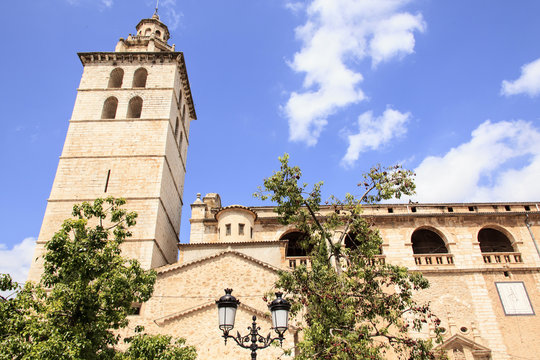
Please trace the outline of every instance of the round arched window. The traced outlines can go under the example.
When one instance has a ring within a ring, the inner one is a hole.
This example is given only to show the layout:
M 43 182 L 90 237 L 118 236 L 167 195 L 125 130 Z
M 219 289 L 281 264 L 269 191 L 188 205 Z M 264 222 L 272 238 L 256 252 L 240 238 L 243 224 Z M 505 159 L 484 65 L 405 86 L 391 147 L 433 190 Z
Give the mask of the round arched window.
M 135 71 L 133 79 L 132 87 L 137 87 L 144 88 L 146 85 L 147 78 L 148 74 L 147 70 L 144 68 L 140 68 Z
M 500 252 L 514 252 L 514 250 L 510 240 L 505 234 L 500 231 L 490 228 L 483 228 L 478 234 L 478 240 L 480 244 L 481 253 Z
M 121 68 L 116 68 L 111 71 L 108 84 L 108 88 L 121 88 L 123 80 L 124 72 Z
M 115 97 L 110 97 L 105 100 L 103 108 L 101 118 L 104 119 L 113 119 L 115 118 L 118 104 L 118 99 Z
M 427 229 L 417 229 L 412 235 L 412 245 L 414 254 L 427 254 L 448 253 L 444 240 L 435 232 L 431 230 Z
M 288 244 L 286 254 L 287 257 L 307 256 L 311 251 L 311 249 L 305 247 L 310 245 L 307 244 L 307 239 L 305 234 L 299 231 L 294 231 L 286 234 L 281 237 L 280 240 L 287 240 Z
M 140 118 L 141 116 L 143 101 L 140 97 L 136 96 L 129 101 L 128 108 L 127 118 Z
M 349 249 L 354 250 L 358 249 L 361 245 L 362 243 L 362 239 L 356 234 L 352 232 L 349 232 L 345 237 L 344 242 L 345 248 Z M 382 254 L 382 248 L 383 247 L 379 246 L 378 251 L 374 254 Z

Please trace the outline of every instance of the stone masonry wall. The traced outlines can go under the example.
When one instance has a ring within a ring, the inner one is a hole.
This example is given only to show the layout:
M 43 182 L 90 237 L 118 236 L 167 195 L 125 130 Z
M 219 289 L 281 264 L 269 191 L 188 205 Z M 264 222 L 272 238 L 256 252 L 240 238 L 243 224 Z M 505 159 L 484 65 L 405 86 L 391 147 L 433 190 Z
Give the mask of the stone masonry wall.
M 141 316 L 130 316 L 130 326 L 120 334 L 127 336 L 136 325 L 144 325 L 147 332 L 173 335 L 186 338 L 187 343 L 197 347 L 198 359 L 205 360 L 221 358 L 241 359 L 249 357 L 249 350 L 239 348 L 231 339 L 225 346 L 218 327 L 217 310 L 214 301 L 223 295 L 223 289 L 229 287 L 234 289 L 233 294 L 248 308 L 240 306 L 236 318 L 236 328 L 231 332 L 235 334 L 238 329 L 243 335 L 247 333 L 247 326 L 251 324 L 251 317 L 256 314 L 258 325 L 262 328 L 260 332 L 265 335 L 270 332 L 271 320 L 262 316 L 269 311 L 262 298 L 265 291 L 269 290 L 276 277 L 276 271 L 271 268 L 260 265 L 233 253 L 229 253 L 220 256 L 175 269 L 178 265 L 169 265 L 160 269 L 153 297 L 141 308 Z M 283 351 L 278 347 L 271 347 L 258 352 L 258 359 L 276 359 Z M 283 347 L 293 347 L 293 335 L 290 331 L 285 334 L 287 340 Z M 250 311 L 249 308 L 254 308 L 257 312 Z M 174 270 L 163 272 L 167 269 Z
M 138 258 L 145 267 L 157 267 L 176 261 L 178 236 L 181 218 L 180 213 L 185 172 L 185 159 L 179 155 L 187 150 L 187 135 L 184 140 L 183 149 L 179 150 L 174 138 L 174 120 L 181 115 L 177 99 L 180 70 L 176 61 L 160 63 L 137 60 L 135 56 L 134 61 L 120 61 L 113 65 L 113 61 L 87 62 L 84 69 L 62 155 L 60 159 L 39 238 L 38 243 L 43 244 L 58 230 L 63 220 L 70 217 L 72 204 L 108 196 L 123 197 L 128 200 L 128 208 L 139 213 L 137 224 L 133 230 L 133 237 L 123 246 L 125 254 Z M 110 95 L 119 99 L 115 119 L 101 119 L 104 102 Z M 141 117 L 136 119 L 126 119 L 129 100 L 135 96 L 140 96 L 143 100 Z M 122 87 L 113 89 L 107 87 L 111 71 L 120 67 L 124 72 Z M 132 88 L 134 72 L 142 66 L 148 71 L 145 88 Z M 31 270 L 31 278 L 38 279 L 41 267 L 36 261 Z M 187 114 L 183 131 L 187 134 L 190 118 Z M 36 248 L 35 259 L 42 255 L 41 245 Z

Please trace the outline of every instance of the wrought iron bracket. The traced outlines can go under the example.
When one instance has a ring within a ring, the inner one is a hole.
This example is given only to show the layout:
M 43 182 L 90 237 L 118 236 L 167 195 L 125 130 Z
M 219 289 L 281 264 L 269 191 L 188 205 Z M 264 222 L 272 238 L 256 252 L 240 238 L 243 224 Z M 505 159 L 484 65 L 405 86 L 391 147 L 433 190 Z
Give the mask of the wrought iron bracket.
M 277 337 L 272 338 L 270 333 L 265 337 L 259 334 L 260 327 L 256 324 L 256 316 L 253 316 L 252 319 L 253 320 L 252 325 L 248 327 L 249 333 L 248 335 L 242 336 L 239 332 L 234 336 L 230 335 L 228 330 L 223 332 L 223 337 L 226 345 L 229 338 L 234 340 L 240 347 L 251 350 L 251 357 L 253 360 L 256 359 L 256 350 L 263 349 L 268 347 L 275 341 L 279 341 L 281 347 L 284 339 L 283 332 L 279 332 Z

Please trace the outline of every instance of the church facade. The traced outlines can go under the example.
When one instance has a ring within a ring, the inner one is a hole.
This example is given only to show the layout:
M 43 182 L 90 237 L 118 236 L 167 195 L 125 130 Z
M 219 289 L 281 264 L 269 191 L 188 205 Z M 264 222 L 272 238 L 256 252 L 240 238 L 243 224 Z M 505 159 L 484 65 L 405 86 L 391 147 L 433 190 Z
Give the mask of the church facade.
M 109 195 L 127 198 L 127 208 L 139 214 L 132 236 L 122 247 L 125 255 L 139 260 L 144 267 L 156 269 L 158 276 L 153 297 L 139 308 L 138 314 L 130 317 L 130 326 L 120 333 L 129 336 L 136 325 L 143 325 L 148 332 L 184 337 L 190 345 L 196 345 L 199 359 L 248 358 L 249 352 L 230 342 L 225 346 L 218 327 L 215 301 L 230 287 L 240 302 L 235 327 L 244 335 L 253 315 L 257 316 L 262 335 L 270 332 L 271 323 L 263 296 L 271 289 L 279 271 L 309 264 L 309 258 L 297 244 L 300 234 L 296 229 L 280 225 L 273 207 L 224 206 L 218 193 L 198 195 L 191 205 L 191 231 L 189 244 L 178 243 L 191 121 L 197 120 L 184 55 L 168 43 L 170 32 L 156 14 L 151 18 L 141 20 L 136 27 L 137 33 L 119 41 L 114 52 L 78 53 L 84 69 L 68 131 L 38 240 L 29 279 L 38 280 L 42 266 L 39 259 L 44 245 L 70 214 L 73 204 Z M 407 267 L 412 271 L 422 272 L 430 281 L 430 288 L 418 294 L 420 302 L 429 302 L 433 311 L 442 321 L 444 343 L 440 345 L 452 359 L 482 360 L 493 359 L 536 359 L 540 353 L 540 323 L 537 313 L 540 308 L 540 204 L 534 202 L 503 203 L 437 204 L 390 204 L 366 206 L 365 214 L 379 230 L 384 243 L 378 260 Z M 284 347 L 293 348 L 300 335 L 294 321 L 285 335 Z M 287 358 L 278 347 L 258 351 L 259 359 Z M 418 336 L 433 337 L 433 329 L 426 327 Z M 331 209 L 322 206 L 322 215 Z

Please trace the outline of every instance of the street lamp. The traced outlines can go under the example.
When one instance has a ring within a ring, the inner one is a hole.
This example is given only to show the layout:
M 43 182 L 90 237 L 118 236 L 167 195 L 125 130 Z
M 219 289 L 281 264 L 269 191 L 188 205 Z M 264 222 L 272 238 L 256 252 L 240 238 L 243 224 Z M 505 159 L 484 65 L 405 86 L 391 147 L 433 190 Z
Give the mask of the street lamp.
M 258 333 L 259 328 L 256 323 L 256 316 L 252 317 L 252 325 L 247 329 L 250 331 L 248 335 L 242 336 L 237 332 L 236 336 L 229 335 L 229 331 L 234 328 L 235 316 L 239 302 L 235 297 L 231 295 L 233 289 L 225 289 L 225 295 L 216 301 L 218 309 L 219 321 L 219 327 L 223 332 L 223 337 L 226 344 L 228 338 L 232 338 L 241 348 L 251 349 L 251 356 L 252 360 L 257 358 L 256 350 L 263 349 L 271 345 L 274 341 L 279 340 L 281 346 L 284 339 L 283 333 L 288 329 L 288 315 L 291 305 L 287 300 L 283 299 L 281 291 L 276 293 L 276 299 L 272 301 L 268 307 L 271 313 L 272 323 L 272 327 L 278 336 L 271 339 L 271 333 L 264 337 Z

